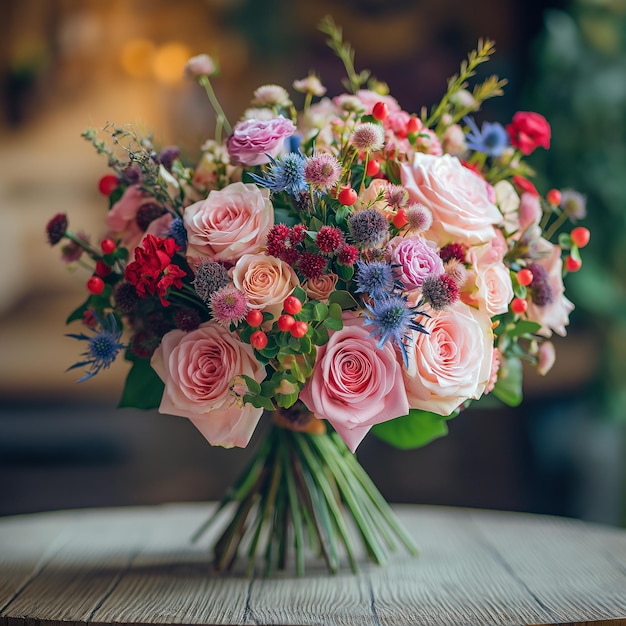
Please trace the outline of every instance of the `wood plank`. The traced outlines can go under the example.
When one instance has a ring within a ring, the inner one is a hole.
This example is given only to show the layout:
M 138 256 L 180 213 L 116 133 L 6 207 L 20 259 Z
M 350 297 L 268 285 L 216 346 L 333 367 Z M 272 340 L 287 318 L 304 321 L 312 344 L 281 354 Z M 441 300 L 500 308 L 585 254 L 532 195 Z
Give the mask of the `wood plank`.
M 626 568 L 610 553 L 611 547 L 617 555 L 626 553 L 626 541 L 623 531 L 570 519 L 543 517 L 519 514 L 497 514 L 486 512 L 475 512 L 472 519 L 480 531 L 485 548 L 492 550 L 515 577 L 551 615 L 554 622 L 571 622 L 577 620 L 607 620 L 617 615 L 626 616 Z
M 68 524 L 73 516 L 73 512 L 58 512 L 50 515 L 45 525 L 41 523 L 41 518 L 37 516 L 22 515 L 3 518 L 0 527 L 0 613 L 40 571 L 55 552 L 69 539 Z
M 75 512 L 67 521 L 65 533 L 68 539 L 50 557 L 14 598 L 4 608 L 0 614 L 0 619 L 7 623 L 16 620 L 50 622 L 85 623 L 114 587 L 140 545 L 150 520 L 154 518 L 154 511 L 137 509 L 125 511 L 112 509 L 95 512 L 87 510 Z M 38 519 L 43 530 L 49 526 L 54 516 L 32 516 Z M 24 539 L 18 543 L 22 548 L 27 549 L 28 540 Z
M 0 579 L 7 589 L 19 589 L 0 614 L 0 624 L 41 626 L 45 624 L 132 624 L 285 625 L 372 626 L 497 624 L 503 626 L 526 624 L 584 624 L 626 625 L 626 531 L 557 518 L 435 507 L 398 507 L 399 514 L 423 550 L 416 560 L 400 552 L 387 567 L 365 566 L 357 577 L 346 571 L 331 577 L 322 568 L 310 568 L 303 579 L 281 574 L 268 578 L 218 575 L 211 571 L 210 536 L 193 545 L 188 540 L 210 511 L 204 504 L 71 512 L 65 518 L 52 515 L 28 516 L 29 531 L 21 536 L 15 520 L 0 520 L 0 541 L 13 543 L 11 557 L 0 556 Z M 28 542 L 41 530 L 39 544 Z

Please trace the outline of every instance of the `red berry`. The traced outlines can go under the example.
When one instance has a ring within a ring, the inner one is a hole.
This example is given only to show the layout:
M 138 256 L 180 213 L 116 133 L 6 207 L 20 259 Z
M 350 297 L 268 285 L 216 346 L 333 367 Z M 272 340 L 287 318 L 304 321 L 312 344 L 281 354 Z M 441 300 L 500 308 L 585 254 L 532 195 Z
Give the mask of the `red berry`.
M 119 185 L 117 177 L 114 175 L 110 174 L 102 177 L 98 184 L 99 192 L 106 196 L 111 195 Z
M 576 227 L 571 231 L 570 235 L 572 242 L 580 248 L 585 247 L 588 243 L 590 239 L 590 232 L 587 228 L 583 227 Z
M 372 112 L 373 117 L 377 120 L 381 121 L 387 118 L 389 113 L 388 106 L 383 102 L 378 101 L 374 106 Z
M 557 189 L 550 189 L 546 195 L 546 199 L 549 204 L 554 206 L 558 206 L 561 202 L 561 192 Z
M 105 254 L 110 254 L 114 252 L 116 248 L 116 244 L 114 240 L 109 238 L 107 238 L 102 240 L 100 244 L 102 252 Z
M 98 295 L 103 291 L 105 286 L 104 282 L 101 277 L 96 276 L 92 276 L 87 282 L 87 287 L 88 291 L 94 295 Z
M 112 268 L 102 261 L 97 261 L 96 264 L 95 269 L 95 273 L 99 276 L 103 277 L 106 276 L 111 273 L 112 269 L 110 269 Z
M 263 316 L 261 311 L 257 309 L 251 309 L 246 316 L 246 320 L 248 324 L 252 327 L 256 327 L 260 326 L 263 320 Z
M 358 197 L 357 192 L 352 188 L 348 186 L 343 186 L 341 190 L 338 195 L 338 199 L 341 204 L 345 206 L 352 206 L 356 201 Z
M 523 314 L 527 309 L 528 305 L 527 300 L 517 297 L 512 300 L 510 307 L 513 312 L 519 315 Z
M 523 286 L 527 286 L 531 284 L 533 279 L 533 275 L 531 271 L 525 268 L 517 272 L 516 277 L 519 284 Z
M 395 227 L 399 229 L 405 226 L 408 222 L 405 209 L 399 209 L 395 215 L 392 219 L 392 222 Z
M 261 330 L 256 330 L 250 337 L 250 343 L 255 349 L 259 350 L 263 350 L 267 346 L 268 342 L 268 338 L 266 334 Z
M 299 338 L 303 337 L 307 333 L 308 329 L 308 323 L 303 321 L 296 321 L 290 330 L 291 335 L 294 337 Z
M 291 315 L 287 314 L 283 314 L 279 316 L 277 321 L 277 325 L 280 330 L 284 332 L 289 332 L 296 322 L 295 318 Z
M 373 176 L 377 175 L 380 171 L 380 165 L 378 161 L 375 159 L 371 159 L 373 160 L 368 161 L 366 168 L 366 174 L 369 176 Z
M 286 313 L 293 315 L 299 313 L 302 308 L 302 302 L 295 296 L 291 295 L 286 298 L 283 304 L 283 308 Z
M 407 133 L 412 134 L 416 133 L 420 130 L 422 125 L 420 120 L 416 117 L 411 117 L 407 123 L 407 128 L 406 126 Z
M 565 267 L 568 272 L 577 272 L 582 266 L 582 261 L 571 256 L 567 256 L 565 260 Z

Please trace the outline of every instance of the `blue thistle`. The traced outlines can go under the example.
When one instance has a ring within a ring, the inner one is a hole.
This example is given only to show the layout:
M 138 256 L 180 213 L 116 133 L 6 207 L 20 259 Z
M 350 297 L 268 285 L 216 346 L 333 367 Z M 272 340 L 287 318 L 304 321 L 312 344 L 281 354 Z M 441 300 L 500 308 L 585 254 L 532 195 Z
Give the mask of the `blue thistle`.
M 86 366 L 86 374 L 77 381 L 83 382 L 98 374 L 100 370 L 108 368 L 115 360 L 120 350 L 125 349 L 125 345 L 120 342 L 122 331 L 118 326 L 115 316 L 111 313 L 103 322 L 94 312 L 94 316 L 98 322 L 100 327 L 99 331 L 92 329 L 93 335 L 89 336 L 83 333 L 77 334 L 70 333 L 65 336 L 88 342 L 87 349 L 80 355 L 88 358 L 69 367 L 67 371 Z
M 382 261 L 376 261 L 368 262 L 359 260 L 357 263 L 357 269 L 355 279 L 358 289 L 355 291 L 369 294 L 374 299 L 380 298 L 391 294 L 396 286 L 397 282 L 394 277 L 394 271 L 393 267 L 390 263 Z
M 416 320 L 416 315 L 430 316 L 419 310 L 417 306 L 410 306 L 406 296 L 396 295 L 386 297 L 374 300 L 372 304 L 365 303 L 366 311 L 366 319 L 364 324 L 374 326 L 374 330 L 370 333 L 370 337 L 377 338 L 377 347 L 381 348 L 389 340 L 400 349 L 405 367 L 409 366 L 407 348 L 410 342 L 409 332 L 412 330 L 424 333 L 428 332 L 422 324 Z
M 177 245 L 183 250 L 185 250 L 187 246 L 187 233 L 182 218 L 177 217 L 172 220 L 169 228 L 167 236 L 173 238 Z
M 282 157 L 278 160 L 270 157 L 271 164 L 266 179 L 250 172 L 249 175 L 255 182 L 261 186 L 269 189 L 271 193 L 275 194 L 284 191 L 288 192 L 291 196 L 296 196 L 303 192 L 308 190 L 308 186 L 304 178 L 305 157 L 299 152 L 290 152 Z
M 504 127 L 498 123 L 483 122 L 480 131 L 473 119 L 465 116 L 464 121 L 472 131 L 466 134 L 466 140 L 467 146 L 471 149 L 485 154 L 492 157 L 497 157 L 501 155 L 509 144 L 509 137 Z

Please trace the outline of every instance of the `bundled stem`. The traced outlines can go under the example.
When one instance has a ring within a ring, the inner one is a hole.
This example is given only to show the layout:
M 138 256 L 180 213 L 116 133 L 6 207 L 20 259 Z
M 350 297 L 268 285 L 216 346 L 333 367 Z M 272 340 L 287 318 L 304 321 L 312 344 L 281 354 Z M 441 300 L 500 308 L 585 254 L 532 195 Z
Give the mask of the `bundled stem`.
M 226 523 L 214 545 L 214 563 L 217 570 L 230 570 L 241 560 L 247 560 L 247 575 L 263 562 L 265 575 L 288 568 L 293 559 L 297 576 L 305 574 L 305 558 L 308 553 L 322 559 L 330 573 L 337 573 L 344 557 L 354 573 L 358 570 L 358 556 L 355 539 L 359 538 L 368 560 L 383 565 L 401 544 L 413 555 L 418 554 L 415 544 L 364 470 L 339 436 L 333 432 L 314 434 L 286 429 L 284 418 L 273 424 L 264 443 L 243 473 L 226 495 L 211 518 L 199 529 L 193 539 L 197 540 L 218 518 L 226 518 Z

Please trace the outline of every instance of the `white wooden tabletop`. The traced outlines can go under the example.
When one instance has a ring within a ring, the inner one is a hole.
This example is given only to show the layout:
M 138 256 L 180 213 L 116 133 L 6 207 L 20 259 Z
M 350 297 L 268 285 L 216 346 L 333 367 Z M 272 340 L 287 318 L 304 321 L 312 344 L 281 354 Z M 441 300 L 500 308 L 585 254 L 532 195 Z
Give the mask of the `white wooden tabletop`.
M 0 625 L 82 624 L 339 625 L 343 626 L 588 624 L 626 625 L 626 534 L 624 530 L 555 517 L 443 507 L 399 506 L 395 508 L 422 551 L 417 559 L 400 552 L 389 566 L 364 565 L 357 576 L 346 571 L 330 577 L 321 566 L 310 568 L 302 579 L 286 573 L 268 578 L 217 574 L 212 571 L 208 536 L 195 545 L 188 540 L 211 511 L 211 504 L 187 504 L 147 507 L 66 511 L 0 518 Z

